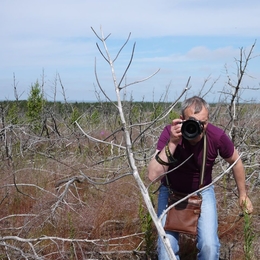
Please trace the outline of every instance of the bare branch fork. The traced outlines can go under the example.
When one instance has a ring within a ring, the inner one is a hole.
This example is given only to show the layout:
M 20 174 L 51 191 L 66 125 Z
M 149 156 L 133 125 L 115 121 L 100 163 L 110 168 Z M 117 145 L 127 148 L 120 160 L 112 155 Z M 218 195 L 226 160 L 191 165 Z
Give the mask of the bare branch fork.
M 192 77 L 189 77 L 188 82 L 187 80 L 186 86 L 182 91 L 178 98 L 165 109 L 162 113 L 158 115 L 156 119 L 155 119 L 151 122 L 149 122 L 145 123 L 150 125 L 145 129 L 137 136 L 133 142 L 134 143 L 149 129 L 157 122 L 164 119 L 172 110 L 177 104 L 178 102 L 184 94 L 188 91 L 190 87 L 189 86 L 190 78 Z
M 234 122 L 236 119 L 236 106 L 235 99 L 238 98 L 238 94 L 241 87 L 242 81 L 246 72 L 249 60 L 250 60 L 256 43 L 256 40 L 251 47 L 247 56 L 245 52 L 242 47 L 240 50 L 240 57 L 238 61 L 236 58 L 237 70 L 237 77 L 238 77 L 237 81 L 235 85 L 232 83 L 230 78 L 228 78 L 228 84 L 233 90 L 229 107 L 230 123 L 232 123 L 231 132 L 230 136 L 231 135 L 233 142 L 234 140 L 234 136 L 235 126 Z
M 157 229 L 158 233 L 162 240 L 165 246 L 167 252 L 170 258 L 171 259 L 176 260 L 176 258 L 166 234 L 162 225 L 158 218 L 153 206 L 149 193 L 144 184 L 139 174 L 135 161 L 133 154 L 131 140 L 129 131 L 129 127 L 126 122 L 124 114 L 121 100 L 120 96 L 120 92 L 122 89 L 120 86 L 132 62 L 134 51 L 135 45 L 133 46 L 131 57 L 126 69 L 118 85 L 114 67 L 114 62 L 117 58 L 122 49 L 129 40 L 130 34 L 122 48 L 121 48 L 113 61 L 110 56 L 106 43 L 106 39 L 110 36 L 104 37 L 102 29 L 101 30 L 101 36 L 98 35 L 93 28 L 91 28 L 95 34 L 102 43 L 105 51 L 105 55 L 101 50 L 98 45 L 97 45 L 100 52 L 104 59 L 109 63 L 112 75 L 115 90 L 117 98 L 117 104 L 116 106 L 119 112 L 121 120 L 122 128 L 124 134 L 126 145 L 126 151 L 127 157 L 132 174 L 140 190 L 148 210 Z M 104 95 L 111 101 L 105 93 L 99 81 L 97 76 L 96 67 L 95 68 L 95 73 L 98 85 Z

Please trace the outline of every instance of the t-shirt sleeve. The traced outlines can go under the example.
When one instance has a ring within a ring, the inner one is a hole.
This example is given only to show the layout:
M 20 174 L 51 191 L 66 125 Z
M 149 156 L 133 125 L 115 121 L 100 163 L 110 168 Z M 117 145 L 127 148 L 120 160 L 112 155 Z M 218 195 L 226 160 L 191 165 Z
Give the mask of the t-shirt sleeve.
M 168 125 L 167 125 L 163 130 L 159 138 L 157 145 L 157 149 L 161 151 L 164 148 L 168 141 L 170 137 L 170 127 L 172 126 Z
M 221 157 L 225 159 L 231 157 L 233 155 L 234 151 L 234 145 L 233 143 L 228 136 L 224 133 L 223 133 L 220 138 L 219 143 L 219 153 Z

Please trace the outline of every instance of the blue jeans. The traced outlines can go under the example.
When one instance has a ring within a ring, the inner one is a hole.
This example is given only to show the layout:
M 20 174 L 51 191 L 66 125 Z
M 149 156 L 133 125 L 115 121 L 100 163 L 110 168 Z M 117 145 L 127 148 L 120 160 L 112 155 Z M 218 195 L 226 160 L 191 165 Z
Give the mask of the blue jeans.
M 197 256 L 198 256 L 198 260 L 219 260 L 219 252 L 220 244 L 217 231 L 218 231 L 218 220 L 215 195 L 213 186 L 211 186 L 202 192 L 202 204 L 201 213 L 198 224 L 197 247 L 199 252 Z M 158 216 L 160 216 L 167 206 L 168 198 L 168 188 L 162 185 L 159 190 L 158 205 Z M 166 231 L 167 236 L 169 239 L 173 250 L 178 260 L 180 259 L 179 252 L 179 246 L 178 242 L 179 238 L 179 233 L 176 232 Z M 158 260 L 169 260 L 168 255 L 159 236 L 158 241 Z M 163 227 L 165 223 L 166 216 L 164 216 L 162 220 Z

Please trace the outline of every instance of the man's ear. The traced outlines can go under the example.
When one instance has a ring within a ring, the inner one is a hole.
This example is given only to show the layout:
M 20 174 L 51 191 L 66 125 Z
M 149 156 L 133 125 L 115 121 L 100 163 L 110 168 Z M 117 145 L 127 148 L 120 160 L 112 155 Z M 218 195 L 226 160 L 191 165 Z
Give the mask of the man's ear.
M 181 115 L 180 114 L 180 119 L 184 120 L 183 119 L 183 116 Z

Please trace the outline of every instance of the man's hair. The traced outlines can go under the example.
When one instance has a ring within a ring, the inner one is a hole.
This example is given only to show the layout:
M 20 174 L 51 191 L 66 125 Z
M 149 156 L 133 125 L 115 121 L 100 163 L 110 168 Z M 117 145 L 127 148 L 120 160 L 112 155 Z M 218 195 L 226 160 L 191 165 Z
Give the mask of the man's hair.
M 194 96 L 192 97 L 187 99 L 182 102 L 181 109 L 181 113 L 184 118 L 184 111 L 189 107 L 194 107 L 194 112 L 195 114 L 200 112 L 204 106 L 209 112 L 209 105 L 205 100 L 198 96 Z

